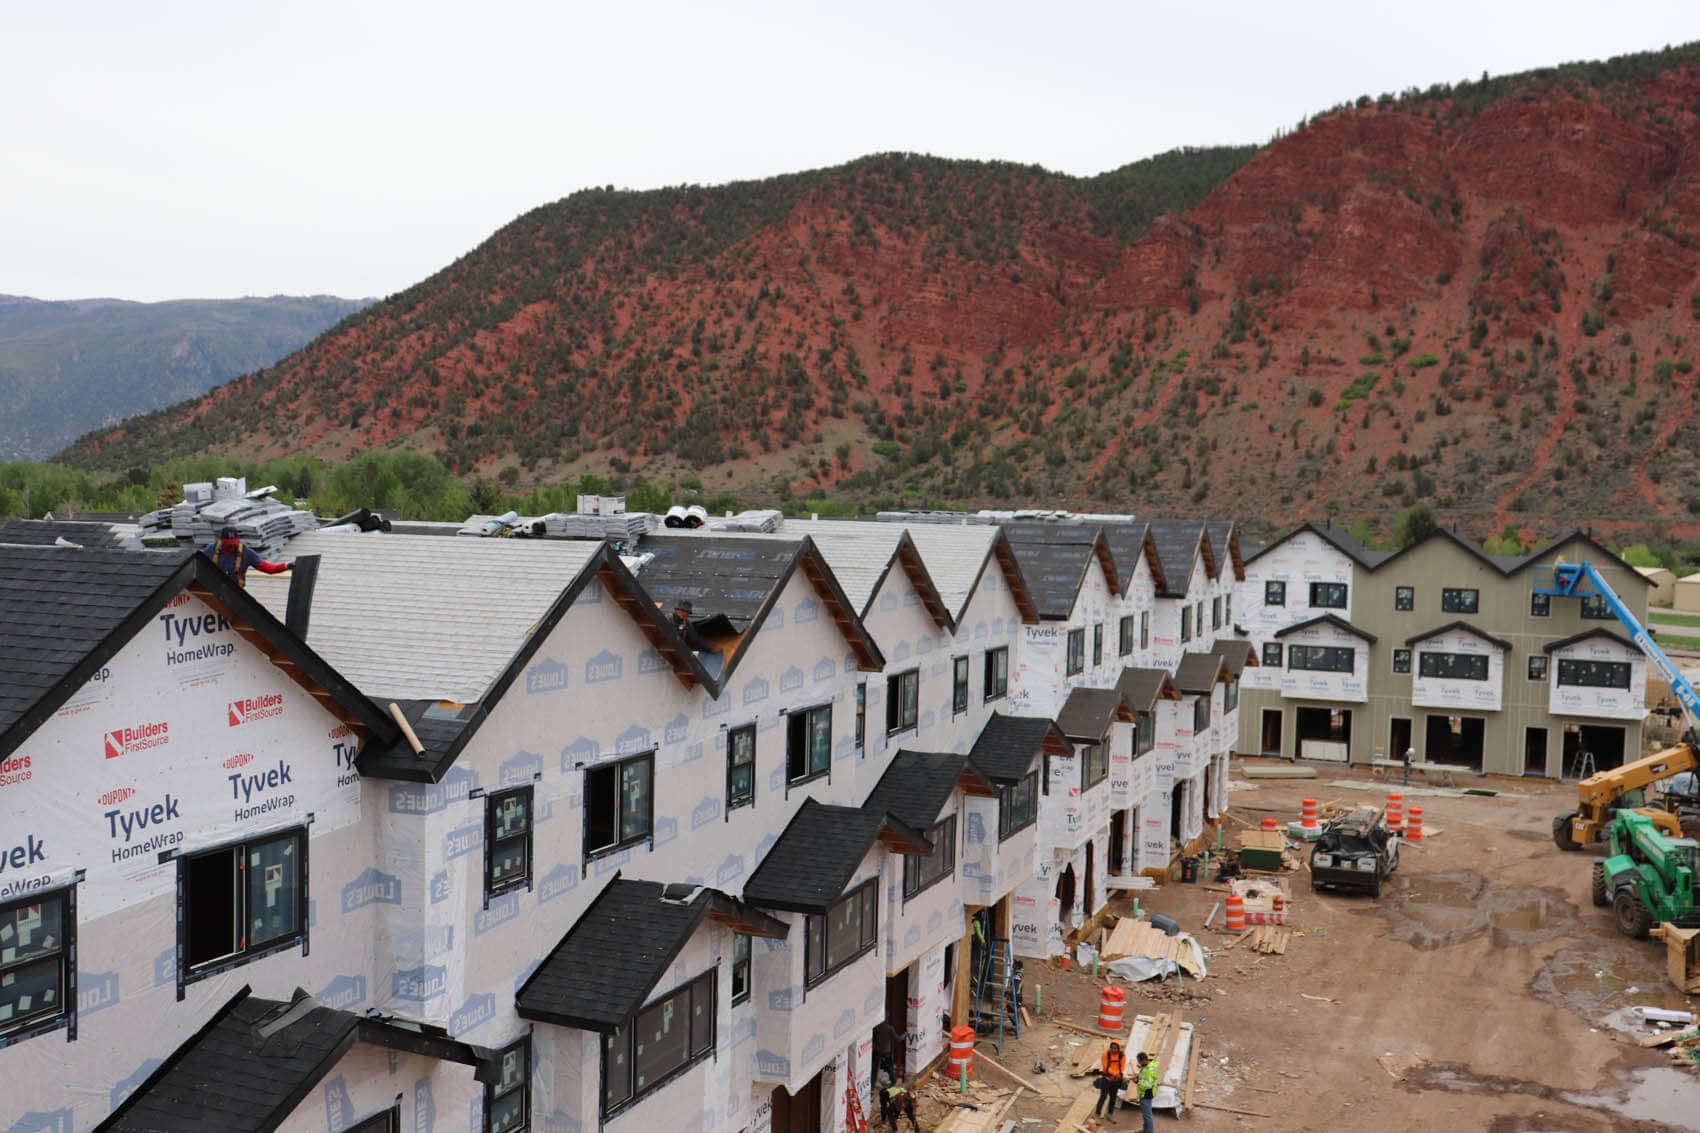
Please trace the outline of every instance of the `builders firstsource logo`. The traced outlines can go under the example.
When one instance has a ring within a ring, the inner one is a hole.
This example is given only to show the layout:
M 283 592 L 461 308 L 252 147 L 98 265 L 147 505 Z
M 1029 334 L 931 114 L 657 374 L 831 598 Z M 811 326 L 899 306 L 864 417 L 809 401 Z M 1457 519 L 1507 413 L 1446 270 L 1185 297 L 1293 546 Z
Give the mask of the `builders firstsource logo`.
M 31 759 L 28 755 L 16 755 L 0 759 L 0 788 L 28 781 L 32 778 Z
M 169 741 L 169 724 L 162 722 L 141 724 L 104 733 L 105 759 L 112 759 L 166 745 Z
M 235 727 L 267 718 L 281 715 L 283 710 L 283 696 L 280 692 L 252 698 L 239 699 L 228 703 L 228 726 Z

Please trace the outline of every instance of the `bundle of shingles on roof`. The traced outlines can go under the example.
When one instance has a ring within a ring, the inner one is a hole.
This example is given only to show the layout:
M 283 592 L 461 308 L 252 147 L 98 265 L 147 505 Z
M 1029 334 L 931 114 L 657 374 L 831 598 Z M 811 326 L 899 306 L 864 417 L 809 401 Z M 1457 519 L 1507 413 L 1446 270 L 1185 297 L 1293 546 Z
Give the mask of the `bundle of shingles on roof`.
M 142 544 L 151 547 L 170 547 L 186 542 L 201 545 L 215 541 L 223 527 L 234 526 L 243 542 L 259 551 L 280 547 L 296 534 L 317 529 L 320 524 L 313 512 L 295 509 L 273 498 L 274 485 L 249 491 L 245 478 L 225 477 L 217 481 L 186 484 L 184 501 L 146 514 L 139 521 Z
M 577 512 L 573 513 L 551 513 L 542 517 L 545 535 L 557 538 L 594 538 L 623 540 L 630 543 L 659 528 L 661 524 L 657 516 L 646 512 L 628 512 L 598 515 Z

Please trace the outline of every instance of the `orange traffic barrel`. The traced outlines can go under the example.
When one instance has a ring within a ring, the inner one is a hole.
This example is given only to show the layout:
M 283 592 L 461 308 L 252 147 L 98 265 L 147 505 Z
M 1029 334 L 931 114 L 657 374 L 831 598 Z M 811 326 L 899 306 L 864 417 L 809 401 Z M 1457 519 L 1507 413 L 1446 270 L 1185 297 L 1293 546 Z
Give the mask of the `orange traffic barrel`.
M 1387 826 L 1394 831 L 1400 830 L 1403 824 L 1403 801 L 1401 792 L 1388 792 L 1385 809 Z
M 1409 809 L 1408 818 L 1405 825 L 1404 837 L 1410 841 L 1419 843 L 1422 839 L 1422 822 L 1423 808 L 1419 805 L 1412 805 Z
M 1239 894 L 1230 894 L 1226 900 L 1226 916 L 1225 927 L 1228 932 L 1243 932 L 1246 926 L 1244 899 Z
M 1268 832 L 1274 832 L 1278 830 L 1278 825 L 1277 820 L 1273 817 L 1264 817 L 1261 822 L 1261 830 Z
M 1116 1032 L 1121 1031 L 1126 994 L 1120 987 L 1106 986 L 1101 993 L 1098 1025 L 1103 1031 Z
M 971 1075 L 976 1034 L 971 1026 L 959 1025 L 952 1028 L 950 1035 L 950 1050 L 947 1069 L 950 1080 L 958 1081 L 966 1074 Z
M 1316 830 L 1318 826 L 1318 804 L 1314 798 L 1304 798 L 1301 804 L 1301 825 L 1304 830 Z

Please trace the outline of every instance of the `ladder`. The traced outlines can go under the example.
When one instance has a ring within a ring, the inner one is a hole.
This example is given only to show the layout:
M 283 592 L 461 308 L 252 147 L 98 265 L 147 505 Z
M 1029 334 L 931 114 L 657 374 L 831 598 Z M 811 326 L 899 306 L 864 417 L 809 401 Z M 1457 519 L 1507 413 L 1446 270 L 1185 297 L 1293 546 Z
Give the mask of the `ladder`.
M 977 1034 L 994 1037 L 996 1052 L 1001 1054 L 1006 1031 L 1017 1038 L 1020 1034 L 1020 1019 L 1014 962 L 1010 949 L 1010 939 L 990 939 L 980 969 L 976 974 L 973 1022 Z
M 847 1120 L 846 1125 L 847 1133 L 869 1133 L 868 1124 L 861 1106 L 857 1089 L 853 1080 L 848 1086 L 846 1090 Z

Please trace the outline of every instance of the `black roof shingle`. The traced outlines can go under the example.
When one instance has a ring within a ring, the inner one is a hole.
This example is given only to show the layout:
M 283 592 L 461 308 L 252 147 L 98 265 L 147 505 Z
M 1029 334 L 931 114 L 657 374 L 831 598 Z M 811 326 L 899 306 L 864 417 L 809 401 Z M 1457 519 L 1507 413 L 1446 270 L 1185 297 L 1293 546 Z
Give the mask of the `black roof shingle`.
M 919 830 L 927 830 L 936 823 L 953 790 L 960 785 L 968 792 L 979 795 L 995 795 L 995 790 L 964 753 L 941 753 L 900 750 L 888 766 L 864 803 L 864 808 L 876 814 L 888 814 Z
M 1148 712 L 1153 710 L 1160 699 L 1179 700 L 1180 694 L 1172 676 L 1167 670 L 1161 668 L 1128 666 L 1123 669 L 1116 686 L 1134 711 Z
M 1277 639 L 1320 624 L 1327 624 L 1374 645 L 1377 640 L 1376 636 L 1333 614 L 1323 614 L 1279 629 L 1272 635 Z
M 1209 652 L 1220 655 L 1226 663 L 1231 677 L 1237 681 L 1247 666 L 1257 667 L 1259 664 L 1253 642 L 1242 639 L 1222 639 L 1212 644 Z
M 521 987 L 516 998 L 518 1012 L 522 1018 L 605 1033 L 617 1031 L 640 1008 L 702 921 L 710 916 L 735 925 L 741 933 L 784 939 L 787 925 L 713 889 L 625 879 L 616 874 Z
M 1057 717 L 1057 726 L 1072 743 L 1098 743 L 1106 736 L 1112 723 L 1119 720 L 1129 722 L 1135 719 L 1134 712 L 1118 688 L 1100 689 L 1081 687 L 1072 690 Z
M 1209 694 L 1219 681 L 1228 679 L 1226 661 L 1222 656 L 1213 652 L 1187 652 L 1176 667 L 1175 682 L 1180 691 L 1189 694 Z
M 796 912 L 819 913 L 841 897 L 863 859 L 879 840 L 901 853 L 927 853 L 932 848 L 924 833 L 890 815 L 860 808 L 823 804 L 812 798 L 806 800 L 748 879 L 743 890 L 743 900 L 759 906 Z
M 1461 630 L 1492 644 L 1509 653 L 1512 647 L 1510 642 L 1487 633 L 1478 627 L 1461 620 L 1455 620 L 1406 639 L 1406 645 L 1412 645 L 1454 630 Z
M 1068 741 L 1052 718 L 1013 716 L 994 713 L 983 727 L 969 755 L 970 760 L 986 778 L 998 783 L 1014 783 L 1026 776 L 1042 753 L 1062 755 L 1073 754 Z

